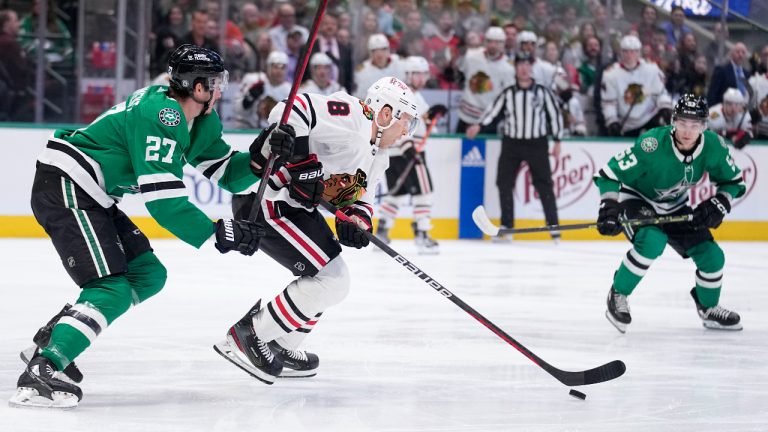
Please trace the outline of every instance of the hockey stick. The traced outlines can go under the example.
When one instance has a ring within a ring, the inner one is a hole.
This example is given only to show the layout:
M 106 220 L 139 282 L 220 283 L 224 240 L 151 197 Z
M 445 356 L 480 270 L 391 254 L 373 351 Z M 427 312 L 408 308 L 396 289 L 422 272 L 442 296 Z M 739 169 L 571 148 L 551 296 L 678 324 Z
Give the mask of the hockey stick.
M 441 116 L 438 113 L 431 121 L 425 133 L 425 135 L 418 144 L 414 144 L 417 154 L 409 162 L 406 167 L 396 181 L 394 187 L 386 194 L 393 195 L 401 189 L 411 171 L 417 163 L 417 159 L 421 159 L 420 154 L 426 145 L 427 140 L 437 122 Z
M 473 221 L 483 233 L 492 237 L 500 235 L 524 233 L 544 232 L 596 228 L 600 225 L 597 222 L 566 225 L 552 225 L 540 227 L 524 228 L 502 228 L 494 224 L 487 215 L 485 209 L 482 205 L 475 208 L 472 214 Z M 669 223 L 687 222 L 691 220 L 692 215 L 679 215 L 677 216 L 663 216 L 647 219 L 637 219 L 622 221 L 622 225 L 629 226 L 636 226 L 655 225 Z
M 621 376 L 626 370 L 625 364 L 619 360 L 615 360 L 595 368 L 583 371 L 567 371 L 556 368 L 545 361 L 532 352 L 474 309 L 468 305 L 409 260 L 397 252 L 372 233 L 361 229 L 360 231 L 375 245 L 385 252 L 397 262 L 444 297 L 452 302 L 484 326 L 521 353 L 535 364 L 566 386 L 577 386 L 594 384 L 612 380 Z M 352 221 L 349 217 L 324 199 L 321 203 L 322 207 L 340 219 L 347 221 Z
M 301 59 L 301 63 L 298 64 L 294 74 L 292 86 L 288 97 L 285 103 L 284 109 L 278 127 L 286 124 L 293 106 L 298 89 L 300 85 L 316 39 L 320 22 L 324 16 L 328 0 L 321 0 L 312 25 L 307 43 Z M 276 156 L 270 152 L 264 171 L 257 190 L 257 194 L 251 208 L 249 216 L 252 221 L 257 220 L 261 207 L 261 202 L 263 198 L 269 178 L 271 174 L 276 160 Z

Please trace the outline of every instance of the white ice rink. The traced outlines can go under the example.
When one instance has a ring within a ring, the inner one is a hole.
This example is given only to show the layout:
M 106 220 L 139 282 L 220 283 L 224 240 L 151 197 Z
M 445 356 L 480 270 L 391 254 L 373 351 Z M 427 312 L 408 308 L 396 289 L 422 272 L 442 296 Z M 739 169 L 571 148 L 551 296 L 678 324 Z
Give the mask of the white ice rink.
M 279 380 L 273 387 L 262 384 L 219 357 L 211 348 L 260 296 L 269 300 L 293 278 L 264 255 L 248 258 L 233 254 L 220 256 L 209 243 L 198 252 L 178 241 L 153 241 L 157 253 L 169 269 L 169 282 L 162 293 L 118 319 L 77 361 L 85 375 L 81 406 L 68 412 L 9 408 L 4 401 L 0 404 L 0 431 L 63 431 L 67 432 L 160 431 L 637 431 L 768 431 L 768 243 L 722 243 L 727 259 L 722 304 L 741 313 L 744 332 L 705 331 L 688 293 L 694 282 L 694 264 L 667 250 L 630 298 L 633 320 L 626 335 L 619 334 L 604 317 L 605 299 L 614 270 L 629 245 L 624 242 L 521 242 L 505 245 L 468 241 L 444 241 L 442 256 L 417 256 L 411 241 L 394 242 L 393 247 L 422 267 L 426 272 L 542 358 L 561 369 L 584 370 L 618 358 L 627 363 L 628 373 L 614 381 L 580 388 L 587 400 L 572 399 L 565 387 L 383 253 L 345 249 L 343 254 L 353 273 L 353 288 L 345 302 L 327 311 L 305 345 L 321 357 L 319 376 L 303 380 Z M 2 299 L 0 306 L 0 395 L 7 400 L 23 367 L 17 352 L 28 345 L 36 329 L 79 293 L 66 274 L 48 240 L 0 240 Z

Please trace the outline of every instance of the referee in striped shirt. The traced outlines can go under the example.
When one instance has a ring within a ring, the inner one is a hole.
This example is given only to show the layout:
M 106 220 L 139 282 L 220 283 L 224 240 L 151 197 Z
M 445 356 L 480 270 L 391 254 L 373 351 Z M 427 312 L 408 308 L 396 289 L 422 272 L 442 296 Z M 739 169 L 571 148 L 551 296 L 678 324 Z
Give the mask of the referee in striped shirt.
M 471 139 L 477 135 L 481 128 L 501 120 L 503 134 L 501 152 L 499 159 L 496 184 L 499 190 L 501 213 L 501 225 L 507 228 L 514 227 L 514 189 L 517 171 L 523 161 L 528 162 L 534 186 L 542 203 L 547 225 L 558 225 L 557 207 L 553 187 L 548 147 L 548 136 L 553 136 L 555 140 L 553 156 L 558 159 L 560 151 L 560 139 L 563 127 L 563 118 L 556 98 L 551 89 L 535 82 L 532 77 L 532 63 L 534 59 L 528 53 L 520 52 L 515 56 L 516 83 L 502 91 L 491 106 L 486 109 L 478 124 L 470 126 L 467 130 L 467 137 Z M 553 239 L 559 240 L 559 232 L 551 232 Z

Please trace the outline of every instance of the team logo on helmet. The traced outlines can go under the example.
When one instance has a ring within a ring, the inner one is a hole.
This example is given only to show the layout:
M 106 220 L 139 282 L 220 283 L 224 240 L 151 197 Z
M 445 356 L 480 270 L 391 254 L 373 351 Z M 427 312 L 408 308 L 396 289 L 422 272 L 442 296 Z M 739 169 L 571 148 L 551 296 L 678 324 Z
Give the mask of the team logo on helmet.
M 180 114 L 177 110 L 170 108 L 163 108 L 159 113 L 159 118 L 162 123 L 167 126 L 179 126 L 181 118 Z
M 364 116 L 369 120 L 373 120 L 373 111 L 363 100 L 359 100 L 359 102 L 362 108 Z
M 656 150 L 658 146 L 658 142 L 655 138 L 651 137 L 647 137 L 641 141 L 640 146 L 642 150 L 648 153 L 650 153 Z

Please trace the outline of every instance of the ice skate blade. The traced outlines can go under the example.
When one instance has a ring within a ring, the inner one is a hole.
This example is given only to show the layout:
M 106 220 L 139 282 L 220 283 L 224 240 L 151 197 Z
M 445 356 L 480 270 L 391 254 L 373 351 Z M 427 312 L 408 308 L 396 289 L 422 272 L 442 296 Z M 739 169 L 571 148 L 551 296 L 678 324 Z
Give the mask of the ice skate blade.
M 213 345 L 213 349 L 223 357 L 247 373 L 265 384 L 272 385 L 274 382 L 276 377 L 266 374 L 248 363 L 244 362 L 235 352 L 229 342 L 226 340 Z
M 440 251 L 439 249 L 431 249 L 417 248 L 417 254 L 420 255 L 439 255 Z
M 301 371 L 295 370 L 284 367 L 281 373 L 277 378 L 283 379 L 287 379 L 306 378 L 313 377 L 317 375 L 317 370 Z
M 616 320 L 614 318 L 610 313 L 610 312 L 606 310 L 605 315 L 607 319 L 620 333 L 624 334 L 626 333 L 627 325 Z
M 702 322 L 703 327 L 708 329 L 728 331 L 739 331 L 743 330 L 741 323 L 731 326 L 724 326 L 716 322 L 707 320 Z
M 10 398 L 8 403 L 10 407 L 21 408 L 42 408 L 68 410 L 77 407 L 79 402 L 77 396 L 73 394 L 64 392 L 52 392 L 53 399 L 49 399 L 40 395 L 35 389 L 23 387 L 19 387 L 15 395 Z

